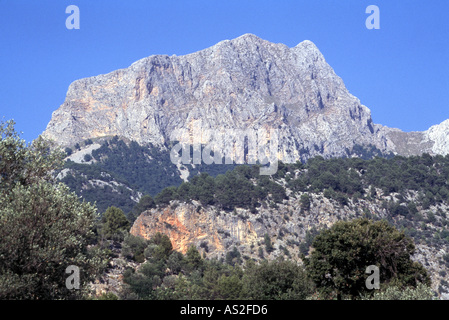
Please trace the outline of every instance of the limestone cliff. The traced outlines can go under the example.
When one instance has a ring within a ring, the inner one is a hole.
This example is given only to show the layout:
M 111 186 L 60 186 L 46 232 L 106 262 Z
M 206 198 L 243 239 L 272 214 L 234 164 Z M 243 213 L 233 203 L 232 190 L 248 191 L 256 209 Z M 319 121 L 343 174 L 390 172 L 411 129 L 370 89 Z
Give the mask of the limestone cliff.
M 246 34 L 233 40 L 226 40 L 204 50 L 183 56 L 154 55 L 137 61 L 129 67 L 106 74 L 75 81 L 69 87 L 65 101 L 53 114 L 44 135 L 63 145 L 70 145 L 88 138 L 116 135 L 145 144 L 150 142 L 161 146 L 170 141 L 179 141 L 187 143 L 212 143 L 220 133 L 226 139 L 222 145 L 215 145 L 221 152 L 230 153 L 246 142 L 240 142 L 242 130 L 275 129 L 278 134 L 278 158 L 285 162 L 304 160 L 318 154 L 325 156 L 342 156 L 356 144 L 363 145 L 372 144 L 382 151 L 404 154 L 415 154 L 423 152 L 448 152 L 448 145 L 437 141 L 447 139 L 448 130 L 435 137 L 434 130 L 428 133 L 408 133 L 374 124 L 369 109 L 361 104 L 359 100 L 348 92 L 343 82 L 328 64 L 316 46 L 310 41 L 303 41 L 293 48 L 263 40 L 251 34 Z
M 169 206 L 161 210 L 155 209 L 146 212 L 138 217 L 131 230 L 131 234 L 138 235 L 148 239 L 157 232 L 160 232 L 168 235 L 172 242 L 174 250 L 185 253 L 191 244 L 200 246 L 203 242 L 207 244 L 209 250 L 218 253 L 225 253 L 228 246 L 232 243 L 239 243 L 247 245 L 256 244 L 260 236 L 255 229 L 255 223 L 223 212 L 206 210 L 198 204 L 184 204 L 181 205 Z
M 207 247 L 208 256 L 223 257 L 234 245 L 244 254 L 257 259 L 258 247 L 263 246 L 265 234 L 269 235 L 276 249 L 282 246 L 288 248 L 298 256 L 298 244 L 303 241 L 308 230 L 330 226 L 338 220 L 344 218 L 348 219 L 356 217 L 358 213 L 348 206 L 340 207 L 334 201 L 311 194 L 313 204 L 310 210 L 306 211 L 300 209 L 299 198 L 293 197 L 275 209 L 265 205 L 259 208 L 257 214 L 252 213 L 248 210 L 239 208 L 232 212 L 223 211 L 214 206 L 202 207 L 200 203 L 193 200 L 189 203 L 174 201 L 168 206 L 149 210 L 142 213 L 135 221 L 130 231 L 133 235 L 149 239 L 158 232 L 168 235 L 175 250 L 185 253 L 190 245 L 194 245 L 199 248 Z M 367 210 L 375 215 L 382 216 L 386 215 L 385 209 L 372 205 L 367 204 Z M 272 256 L 276 256 L 281 253 L 275 250 Z
M 313 230 L 319 230 L 330 226 L 339 220 L 349 220 L 359 217 L 368 217 L 378 219 L 390 219 L 388 211 L 383 205 L 383 201 L 394 199 L 395 194 L 388 197 L 379 196 L 376 200 L 359 199 L 356 203 L 350 198 L 348 205 L 342 205 L 319 194 L 308 193 L 311 198 L 311 206 L 309 210 L 300 209 L 300 194 L 292 195 L 276 208 L 265 205 L 259 208 L 256 214 L 244 209 L 237 209 L 233 212 L 222 211 L 213 206 L 203 207 L 196 200 L 189 203 L 174 201 L 169 206 L 149 210 L 142 213 L 133 224 L 130 233 L 134 235 L 150 239 L 157 231 L 168 235 L 175 250 L 185 253 L 190 245 L 196 246 L 201 252 L 205 252 L 208 258 L 225 258 L 226 254 L 235 246 L 244 258 L 260 259 L 260 251 L 264 251 L 264 257 L 270 259 L 285 255 L 294 260 L 300 260 L 301 253 L 307 254 L 301 244 L 305 243 L 307 233 Z M 423 240 L 416 243 L 416 253 L 412 258 L 422 263 L 431 274 L 434 290 L 438 291 L 439 284 L 449 280 L 449 274 L 440 271 L 446 269 L 443 258 L 449 251 L 447 246 L 439 248 L 431 247 Z M 265 251 L 265 235 L 269 236 L 274 249 L 270 254 Z M 443 203 L 442 207 L 431 207 L 428 212 L 433 212 L 437 210 L 448 210 L 447 206 Z M 381 190 L 377 190 L 378 194 L 382 194 Z

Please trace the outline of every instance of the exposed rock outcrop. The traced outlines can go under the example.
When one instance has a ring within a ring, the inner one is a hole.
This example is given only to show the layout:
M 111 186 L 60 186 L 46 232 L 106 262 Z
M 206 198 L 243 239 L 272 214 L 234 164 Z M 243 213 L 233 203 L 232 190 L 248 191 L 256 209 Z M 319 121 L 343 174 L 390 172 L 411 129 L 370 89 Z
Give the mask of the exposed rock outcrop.
M 432 143 L 432 153 L 437 154 L 445 155 L 449 154 L 449 119 L 442 122 L 441 124 L 433 126 L 424 132 L 424 138 L 428 143 Z
M 328 64 L 316 46 L 307 39 L 291 49 L 283 44 L 270 43 L 251 34 L 246 34 L 233 40 L 226 40 L 204 50 L 183 56 L 154 55 L 135 62 L 128 68 L 114 71 L 108 74 L 77 80 L 70 85 L 65 102 L 54 113 L 43 135 L 63 145 L 70 145 L 88 138 L 117 135 L 145 144 L 150 142 L 161 146 L 170 141 L 210 144 L 221 153 L 233 154 L 234 150 L 247 148 L 248 142 L 240 138 L 245 135 L 252 140 L 259 129 L 276 129 L 278 144 L 277 158 L 285 162 L 304 160 L 318 154 L 325 156 L 343 156 L 355 145 L 373 145 L 384 152 L 392 152 L 407 155 L 425 152 L 438 153 L 447 153 L 449 149 L 447 142 L 448 125 L 437 126 L 424 133 L 407 133 L 373 123 L 369 109 L 348 92 L 343 82 Z M 263 136 L 261 140 L 270 140 L 274 137 Z
M 305 242 L 307 232 L 329 227 L 339 220 L 350 220 L 354 218 L 366 216 L 388 219 L 389 214 L 381 202 L 392 198 L 384 197 L 370 201 L 361 198 L 356 203 L 351 200 L 344 206 L 319 194 L 308 193 L 311 199 L 311 206 L 309 210 L 300 210 L 300 195 L 292 196 L 277 208 L 265 207 L 260 207 L 256 214 L 244 209 L 237 209 L 233 212 L 226 212 L 212 206 L 202 207 L 198 202 L 182 203 L 173 200 L 169 206 L 146 211 L 141 214 L 134 223 L 131 229 L 131 234 L 148 239 L 158 232 L 168 235 L 175 250 L 185 253 L 190 245 L 194 245 L 209 258 L 225 258 L 227 253 L 235 246 L 243 257 L 249 258 L 260 259 L 260 250 L 262 250 L 265 258 L 272 259 L 282 255 L 288 255 L 290 259 L 300 261 L 301 251 L 305 249 L 300 244 Z M 440 248 L 430 247 L 424 241 L 416 243 L 416 252 L 412 258 L 424 265 L 431 275 L 434 290 L 438 291 L 440 284 L 445 283 L 449 280 L 449 274 L 440 272 L 446 269 L 443 259 L 444 254 L 449 253 L 447 246 Z M 274 248 L 273 252 L 267 253 L 265 249 L 265 234 L 269 236 Z M 434 211 L 438 208 L 430 208 L 429 212 Z M 448 208 L 444 205 L 440 209 L 445 210 Z

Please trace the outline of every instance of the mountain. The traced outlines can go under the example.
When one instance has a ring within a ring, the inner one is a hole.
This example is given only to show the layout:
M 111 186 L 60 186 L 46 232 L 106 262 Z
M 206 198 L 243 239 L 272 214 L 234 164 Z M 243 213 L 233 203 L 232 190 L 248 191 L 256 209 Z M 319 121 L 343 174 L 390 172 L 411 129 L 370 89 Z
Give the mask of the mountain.
M 349 156 L 355 146 L 373 146 L 383 153 L 411 155 L 427 152 L 431 154 L 445 154 L 449 153 L 447 122 L 423 132 L 405 132 L 373 123 L 370 110 L 347 90 L 342 80 L 327 63 L 317 47 L 310 40 L 303 41 L 293 48 L 263 40 L 252 34 L 246 34 L 233 40 L 226 40 L 202 51 L 182 56 L 155 55 L 139 60 L 127 68 L 114 71 L 108 74 L 77 80 L 70 85 L 65 101 L 54 113 L 43 135 L 54 140 L 61 145 L 70 146 L 90 138 L 97 138 L 117 135 L 145 145 L 150 143 L 163 148 L 170 142 L 211 145 L 213 150 L 237 160 L 236 149 L 244 149 L 248 153 L 248 141 L 257 137 L 260 145 L 271 139 L 277 142 L 277 157 L 284 162 L 304 161 L 316 155 L 327 157 Z M 275 133 L 274 139 L 266 132 Z
M 207 49 L 183 56 L 154 55 L 135 62 L 129 67 L 106 74 L 75 81 L 70 85 L 65 102 L 57 109 L 43 134 L 68 150 L 68 161 L 58 177 L 85 199 L 99 202 L 101 213 L 110 205 L 118 206 L 128 213 L 143 193 L 153 195 L 157 207 L 140 213 L 130 230 L 131 234 L 148 239 L 158 231 L 168 235 L 175 249 L 184 253 L 192 243 L 210 257 L 224 258 L 235 246 L 244 259 L 276 258 L 283 255 L 299 262 L 301 253 L 306 255 L 315 233 L 339 220 L 361 217 L 385 219 L 414 239 L 417 244 L 414 259 L 420 262 L 431 272 L 434 290 L 447 299 L 449 290 L 447 268 L 449 264 L 449 222 L 448 157 L 439 156 L 449 154 L 449 119 L 422 132 L 407 132 L 373 123 L 369 109 L 350 93 L 313 43 L 306 40 L 292 48 L 268 42 L 249 33 L 238 38 L 223 41 Z M 173 163 L 170 152 L 180 143 L 213 147 L 213 152 L 236 160 L 240 151 L 248 160 L 255 140 L 257 148 L 275 143 L 275 154 L 281 162 L 275 174 L 268 176 L 255 173 L 254 167 L 241 166 L 226 172 L 224 165 L 210 166 L 203 163 Z M 273 248 L 266 251 L 267 237 Z M 385 157 L 365 161 L 377 155 Z M 209 170 L 211 175 L 199 174 Z

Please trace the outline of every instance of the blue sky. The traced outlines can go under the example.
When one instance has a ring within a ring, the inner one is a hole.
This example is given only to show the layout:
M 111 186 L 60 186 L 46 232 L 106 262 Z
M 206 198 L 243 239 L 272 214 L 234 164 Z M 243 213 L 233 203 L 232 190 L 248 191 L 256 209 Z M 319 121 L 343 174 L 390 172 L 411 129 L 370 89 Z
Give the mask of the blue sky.
M 16 127 L 27 141 L 34 139 L 45 129 L 53 111 L 63 103 L 68 86 L 76 79 L 107 73 L 120 68 L 125 68 L 140 59 L 153 54 L 183 55 L 209 47 L 222 40 L 235 38 L 246 33 L 252 33 L 264 39 L 292 47 L 307 39 L 315 43 L 338 75 L 342 78 L 350 92 L 359 98 L 364 105 L 371 109 L 374 122 L 408 131 L 422 131 L 449 118 L 449 0 L 416 1 L 340 0 L 279 0 L 275 1 L 253 0 L 174 0 L 170 1 L 110 0 L 0 0 L 0 116 L 5 119 L 14 119 L 17 123 Z M 65 12 L 68 5 L 77 5 L 80 11 L 80 30 L 68 30 L 64 24 L 68 16 Z M 364 10 L 370 5 L 377 5 L 380 10 L 380 30 L 368 30 L 364 24 L 369 15 Z

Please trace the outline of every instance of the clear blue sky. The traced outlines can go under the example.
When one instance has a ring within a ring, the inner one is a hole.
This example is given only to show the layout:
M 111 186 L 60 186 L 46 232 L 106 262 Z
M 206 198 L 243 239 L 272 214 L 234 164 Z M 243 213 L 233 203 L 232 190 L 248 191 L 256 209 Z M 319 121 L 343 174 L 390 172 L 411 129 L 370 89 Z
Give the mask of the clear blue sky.
M 63 103 L 69 84 L 77 79 L 96 75 L 127 67 L 137 60 L 153 54 L 183 55 L 209 47 L 224 39 L 232 39 L 246 33 L 252 33 L 271 42 L 283 43 L 291 47 L 306 39 L 313 41 L 352 93 L 371 109 L 374 122 L 408 131 L 420 131 L 449 118 L 449 0 L 416 1 L 376 0 L 290 0 L 209 0 L 205 1 L 175 0 L 170 1 L 134 0 L 125 1 L 111 0 L 0 0 L 0 116 L 6 120 L 13 118 L 17 123 L 16 127 L 27 141 L 34 139 L 45 129 L 53 111 Z M 380 30 L 369 30 L 365 27 L 366 7 L 372 4 L 380 8 Z M 68 16 L 65 12 L 66 7 L 73 4 L 80 8 L 80 30 L 68 30 L 64 24 Z

